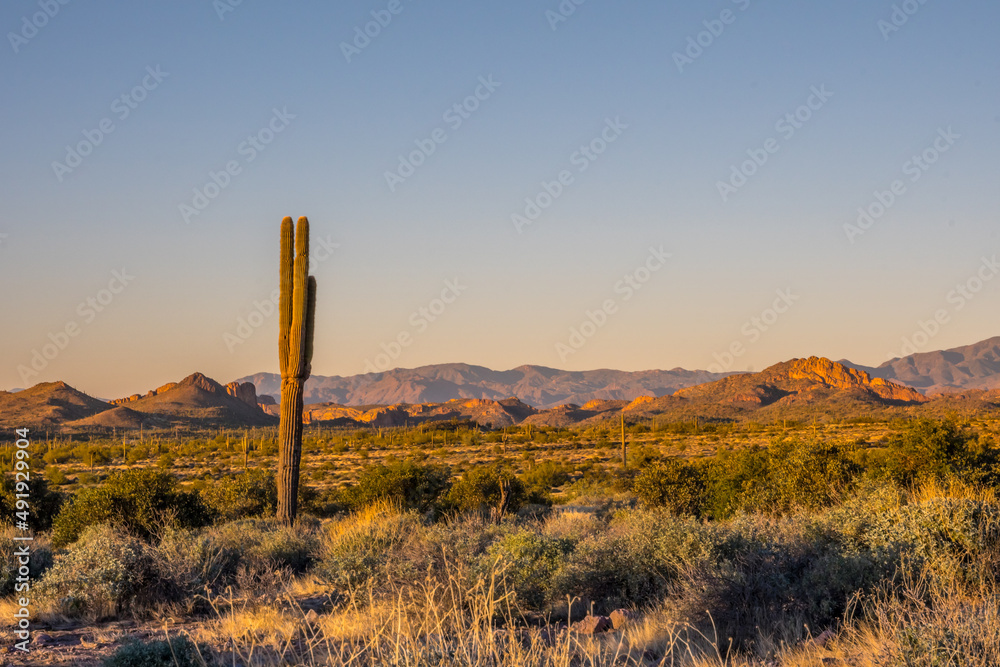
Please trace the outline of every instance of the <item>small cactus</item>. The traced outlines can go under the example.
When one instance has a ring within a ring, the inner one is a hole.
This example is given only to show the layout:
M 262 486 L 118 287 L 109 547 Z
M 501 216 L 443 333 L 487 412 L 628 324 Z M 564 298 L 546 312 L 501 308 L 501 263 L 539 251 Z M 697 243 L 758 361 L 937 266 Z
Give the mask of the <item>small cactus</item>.
M 279 434 L 279 452 L 277 481 L 278 493 L 277 519 L 290 526 L 296 519 L 302 436 L 303 394 L 304 383 L 310 375 L 313 346 L 316 292 L 316 279 L 308 276 L 309 256 L 309 222 L 304 216 L 300 218 L 294 231 L 291 217 L 285 217 L 281 225 L 279 327 L 279 360 L 282 379 Z

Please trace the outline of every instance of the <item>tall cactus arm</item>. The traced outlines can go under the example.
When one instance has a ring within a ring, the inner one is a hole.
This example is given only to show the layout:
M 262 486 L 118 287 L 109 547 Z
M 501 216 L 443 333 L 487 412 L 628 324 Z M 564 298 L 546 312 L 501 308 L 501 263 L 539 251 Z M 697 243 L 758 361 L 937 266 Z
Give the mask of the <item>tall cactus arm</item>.
M 283 378 L 289 374 L 290 358 L 290 343 L 289 336 L 291 327 L 293 306 L 292 302 L 294 243 L 294 229 L 291 217 L 285 217 L 281 224 L 280 264 L 279 337 L 279 357 L 280 371 Z
M 305 350 L 305 366 L 304 379 L 308 379 L 311 374 L 311 363 L 313 355 L 313 347 L 315 323 L 316 297 L 316 281 L 315 277 L 310 276 L 308 280 L 308 293 L 306 319 Z

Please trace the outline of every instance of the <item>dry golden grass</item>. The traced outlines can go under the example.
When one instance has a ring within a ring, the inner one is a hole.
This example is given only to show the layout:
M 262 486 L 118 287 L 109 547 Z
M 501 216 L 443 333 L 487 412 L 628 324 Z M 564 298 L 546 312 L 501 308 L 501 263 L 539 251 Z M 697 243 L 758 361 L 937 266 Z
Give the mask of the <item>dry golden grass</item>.
M 232 646 L 238 658 L 248 665 L 419 666 L 427 665 L 541 667 L 591 667 L 673 665 L 689 667 L 803 667 L 817 665 L 863 667 L 983 667 L 1000 664 L 1000 596 L 989 577 L 944 577 L 936 570 L 924 576 L 915 573 L 868 596 L 855 598 L 836 635 L 801 641 L 801 626 L 755 638 L 753 655 L 730 653 L 728 640 L 716 636 L 713 627 L 696 627 L 676 618 L 668 605 L 645 610 L 640 619 L 620 632 L 594 636 L 580 634 L 560 625 L 539 626 L 528 623 L 515 607 L 513 597 L 498 588 L 497 577 L 485 579 L 466 589 L 467 577 L 433 580 L 379 597 L 359 590 L 332 612 L 310 617 L 300 609 L 244 611 L 218 620 L 198 638 L 215 646 Z M 909 500 L 923 502 L 938 499 L 976 499 L 996 504 L 993 492 L 965 484 L 926 484 L 909 492 Z M 592 531 L 593 515 L 571 510 L 551 517 L 544 530 L 557 536 Z M 381 506 L 329 526 L 333 534 L 342 535 L 392 516 L 392 507 Z M 309 575 L 289 582 L 284 593 L 296 597 L 324 593 L 324 582 Z M 963 564 L 970 571 L 992 572 L 991 553 L 983 562 Z

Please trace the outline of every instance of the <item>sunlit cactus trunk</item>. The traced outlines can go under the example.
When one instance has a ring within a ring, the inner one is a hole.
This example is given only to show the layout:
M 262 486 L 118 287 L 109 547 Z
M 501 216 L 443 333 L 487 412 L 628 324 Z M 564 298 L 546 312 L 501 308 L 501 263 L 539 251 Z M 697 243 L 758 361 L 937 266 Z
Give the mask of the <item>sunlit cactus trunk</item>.
M 309 256 L 309 223 L 305 217 L 299 218 L 296 230 L 290 217 L 285 217 L 281 224 L 280 289 L 279 316 L 279 359 L 282 378 L 279 435 L 279 454 L 277 479 L 278 495 L 277 518 L 286 525 L 292 525 L 296 518 L 302 435 L 303 392 L 305 380 L 310 376 L 313 345 L 316 287 L 315 278 L 308 276 Z

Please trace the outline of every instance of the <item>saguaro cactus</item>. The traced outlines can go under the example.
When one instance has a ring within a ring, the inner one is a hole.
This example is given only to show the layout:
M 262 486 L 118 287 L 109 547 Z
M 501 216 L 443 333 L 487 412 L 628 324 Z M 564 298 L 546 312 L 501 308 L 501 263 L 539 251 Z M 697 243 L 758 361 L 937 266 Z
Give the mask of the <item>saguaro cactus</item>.
M 297 514 L 297 500 L 301 453 L 303 401 L 303 387 L 310 374 L 313 348 L 316 290 L 315 278 L 308 276 L 309 256 L 309 222 L 304 216 L 300 218 L 294 231 L 291 217 L 285 217 L 281 224 L 279 327 L 279 359 L 282 378 L 279 435 L 279 453 L 277 483 L 278 491 L 277 519 L 288 525 L 293 525 Z
M 624 412 L 621 412 L 621 455 L 622 467 L 625 468 L 627 467 L 627 444 L 625 431 Z

